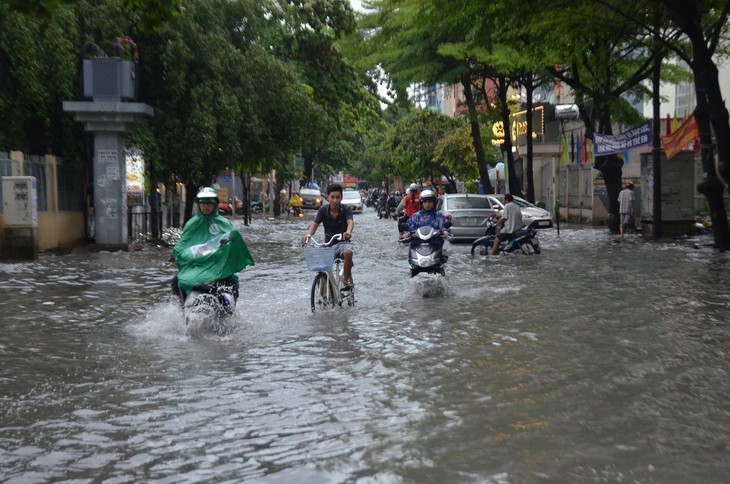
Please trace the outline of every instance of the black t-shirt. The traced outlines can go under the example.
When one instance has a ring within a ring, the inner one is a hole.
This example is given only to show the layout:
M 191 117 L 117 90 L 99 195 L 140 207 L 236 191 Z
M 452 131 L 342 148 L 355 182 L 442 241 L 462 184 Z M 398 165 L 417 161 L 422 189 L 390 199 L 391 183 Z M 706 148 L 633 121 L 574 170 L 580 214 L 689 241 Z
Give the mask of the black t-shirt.
M 341 204 L 339 213 L 336 219 L 332 218 L 329 211 L 330 205 L 324 205 L 319 208 L 314 220 L 315 223 L 319 224 L 323 224 L 327 242 L 334 235 L 343 233 L 347 231 L 347 221 L 353 219 L 353 213 L 351 207 Z

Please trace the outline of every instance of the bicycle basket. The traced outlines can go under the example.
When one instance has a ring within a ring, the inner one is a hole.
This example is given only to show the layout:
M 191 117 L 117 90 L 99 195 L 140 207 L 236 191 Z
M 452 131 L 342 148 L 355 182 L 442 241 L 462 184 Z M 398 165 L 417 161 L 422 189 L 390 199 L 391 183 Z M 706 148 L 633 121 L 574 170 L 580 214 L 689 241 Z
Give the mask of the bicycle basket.
M 319 248 L 313 247 L 305 247 L 303 250 L 307 266 L 310 271 L 323 271 L 332 270 L 334 263 L 335 247 L 323 247 Z

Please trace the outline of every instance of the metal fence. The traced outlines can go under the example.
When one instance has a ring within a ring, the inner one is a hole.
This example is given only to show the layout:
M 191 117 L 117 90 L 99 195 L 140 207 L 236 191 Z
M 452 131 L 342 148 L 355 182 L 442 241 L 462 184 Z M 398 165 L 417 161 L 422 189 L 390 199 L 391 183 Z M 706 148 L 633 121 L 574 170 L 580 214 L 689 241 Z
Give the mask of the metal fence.
M 59 158 L 57 160 L 57 186 L 59 211 L 83 211 L 82 182 L 81 177 L 76 173 L 71 173 L 67 168 L 63 160 Z
M 38 206 L 38 211 L 47 211 L 48 209 L 47 176 L 45 158 L 35 155 L 24 155 L 24 176 L 32 176 L 36 178 L 37 196 Z

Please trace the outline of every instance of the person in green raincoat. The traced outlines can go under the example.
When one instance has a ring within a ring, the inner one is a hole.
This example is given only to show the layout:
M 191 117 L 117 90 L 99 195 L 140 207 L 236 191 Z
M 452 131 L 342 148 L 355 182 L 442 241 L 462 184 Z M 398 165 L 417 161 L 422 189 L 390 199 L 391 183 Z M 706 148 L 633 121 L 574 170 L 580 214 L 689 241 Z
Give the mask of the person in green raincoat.
M 219 201 L 217 190 L 209 187 L 203 187 L 195 197 L 199 209 L 198 213 L 185 224 L 181 238 L 173 250 L 173 257 L 179 272 L 171 282 L 172 291 L 183 303 L 187 294 L 195 286 L 215 281 L 220 281 L 233 287 L 233 296 L 237 300 L 239 293 L 239 280 L 236 274 L 248 265 L 254 265 L 253 259 L 240 233 L 234 229 L 230 221 L 219 215 L 217 210 Z

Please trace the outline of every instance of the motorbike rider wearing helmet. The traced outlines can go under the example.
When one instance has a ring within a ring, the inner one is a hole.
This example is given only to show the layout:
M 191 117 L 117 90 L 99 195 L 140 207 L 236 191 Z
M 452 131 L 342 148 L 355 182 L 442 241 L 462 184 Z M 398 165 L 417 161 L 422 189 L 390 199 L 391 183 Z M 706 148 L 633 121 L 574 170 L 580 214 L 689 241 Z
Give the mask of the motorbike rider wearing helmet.
M 408 187 L 406 194 L 400 202 L 396 211 L 399 213 L 403 209 L 406 218 L 404 222 L 408 220 L 411 216 L 419 210 L 420 206 L 420 195 L 418 191 L 418 185 L 414 183 Z
M 496 255 L 502 242 L 509 241 L 514 237 L 514 233 L 520 230 L 523 226 L 522 216 L 520 207 L 514 203 L 514 197 L 509 193 L 505 193 L 503 199 L 504 209 L 500 218 L 495 225 L 495 227 L 504 226 L 502 230 L 496 236 L 491 251 L 490 255 Z
M 230 221 L 220 215 L 217 210 L 219 199 L 217 191 L 210 187 L 202 187 L 196 196 L 196 203 L 199 210 L 185 225 L 180 239 L 173 250 L 175 264 L 180 271 L 186 263 L 183 253 L 187 247 L 199 244 L 204 244 L 210 240 L 223 234 L 234 230 Z M 226 284 L 232 286 L 234 299 L 237 300 L 239 293 L 239 278 L 234 274 L 222 280 Z M 172 292 L 184 302 L 187 295 L 178 286 L 178 275 L 175 275 L 171 283 Z M 253 260 L 247 248 L 245 255 L 247 261 L 246 265 L 253 265 Z
M 420 210 L 411 216 L 408 220 L 408 228 L 410 232 L 415 231 L 420 227 L 428 225 L 438 230 L 439 228 L 448 234 L 448 229 L 444 226 L 447 222 L 446 216 L 436 211 L 436 193 L 432 190 L 428 188 L 422 191 L 420 195 L 420 202 L 421 206 Z
M 288 203 L 292 213 L 298 215 L 302 213 L 303 200 L 296 191 L 293 191 Z
M 354 225 L 352 208 L 342 204 L 343 188 L 338 184 L 333 184 L 327 187 L 327 199 L 329 203 L 320 207 L 313 222 L 307 231 L 306 235 L 301 238 L 301 243 L 305 244 L 308 238 L 315 234 L 320 224 L 324 224 L 325 238 L 327 242 L 335 235 L 342 234 L 343 239 L 335 245 L 335 256 L 344 259 L 343 279 L 347 288 L 351 289 L 353 285 L 351 275 L 351 269 L 353 265 L 353 246 L 350 241 Z

